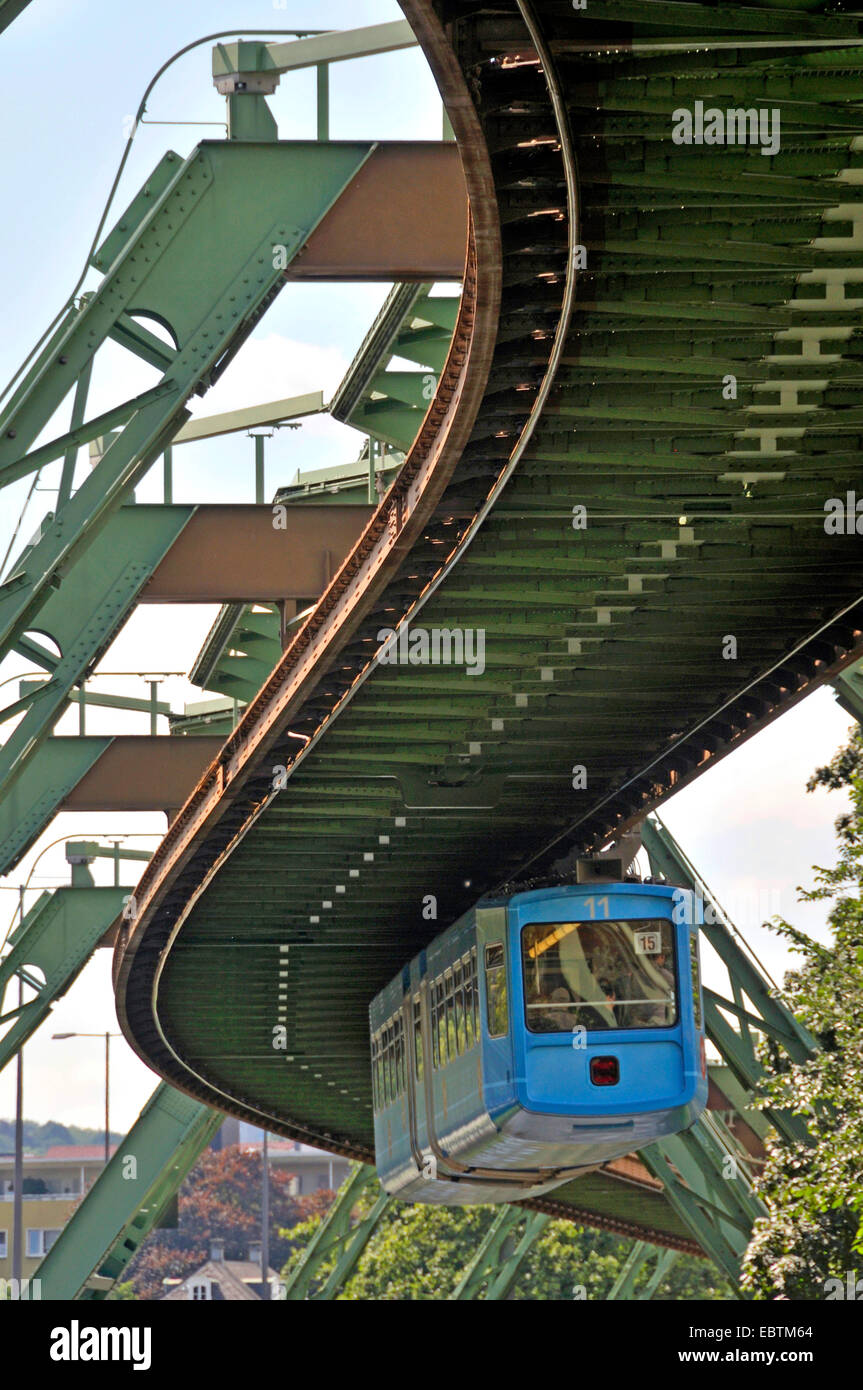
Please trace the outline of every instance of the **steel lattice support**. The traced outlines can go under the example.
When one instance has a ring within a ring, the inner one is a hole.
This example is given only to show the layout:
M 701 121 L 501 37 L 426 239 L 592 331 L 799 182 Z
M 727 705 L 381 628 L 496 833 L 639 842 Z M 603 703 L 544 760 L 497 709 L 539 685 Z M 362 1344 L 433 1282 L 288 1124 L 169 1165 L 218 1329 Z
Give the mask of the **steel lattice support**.
M 127 1136 L 49 1251 L 38 1271 L 44 1300 L 102 1300 L 107 1296 L 181 1184 L 223 1119 L 221 1114 L 178 1093 L 164 1082 L 159 1085 Z
M 94 887 L 62 887 L 51 893 L 42 893 L 10 938 L 11 949 L 0 965 L 0 1008 L 8 986 L 18 976 L 37 993 L 33 999 L 0 1015 L 0 1026 L 13 1022 L 0 1040 L 0 1071 L 11 1060 L 50 1012 L 56 999 L 66 992 L 120 912 L 129 890 L 121 887 Z M 33 971 L 33 966 L 43 975 L 44 983 Z
M 463 1275 L 453 1294 L 453 1300 L 469 1300 L 481 1298 L 487 1301 L 498 1301 L 506 1299 L 514 1285 L 532 1245 L 550 1220 L 545 1213 L 527 1212 L 516 1206 L 505 1206 L 497 1216 Z
M 354 1223 L 354 1210 L 360 1197 L 371 1193 L 378 1186 L 375 1169 L 358 1163 L 343 1184 L 333 1204 L 303 1254 L 297 1266 L 282 1287 L 280 1298 L 290 1301 L 329 1301 L 334 1299 L 354 1270 L 379 1222 L 394 1200 L 381 1191 L 367 1214 Z M 313 1291 L 314 1283 L 321 1269 L 335 1254 L 335 1265 L 320 1288 Z
M 639 1153 L 651 1173 L 663 1182 L 668 1200 L 693 1232 L 704 1250 L 735 1285 L 739 1282 L 741 1260 L 748 1244 L 755 1220 L 766 1214 L 766 1207 L 754 1193 L 749 1173 L 739 1154 L 717 1126 L 709 1112 L 705 1112 L 693 1128 L 649 1146 Z
M 608 1296 L 608 1301 L 619 1301 L 626 1300 L 647 1301 L 651 1299 L 659 1285 L 678 1257 L 678 1251 L 657 1248 L 646 1242 L 639 1241 L 634 1244 L 630 1253 Z M 653 1260 L 653 1269 L 646 1284 L 636 1294 L 635 1287 L 638 1276 L 646 1264 Z
M 238 349 L 283 284 L 285 268 L 370 155 L 370 145 L 269 144 L 252 146 L 206 141 L 184 161 L 169 152 L 94 258 L 94 265 L 106 272 L 100 288 L 67 314 L 14 393 L 0 421 L 0 486 L 27 474 L 76 447 L 123 427 L 58 517 L 47 520 L 36 543 L 25 549 L 0 589 L 0 653 L 14 648 L 60 576 L 67 573 L 110 515 L 189 418 L 184 404 L 192 392 L 206 390 Z M 146 392 L 37 449 L 29 448 L 109 338 L 119 339 L 160 371 L 161 380 Z M 169 325 L 175 348 L 155 338 L 137 322 L 142 313 Z
M 652 871 L 694 892 L 709 910 L 700 932 L 717 953 L 727 970 L 730 998 L 709 989 L 704 989 L 706 1032 L 742 1086 L 750 1093 L 754 1091 L 765 1073 L 756 1055 L 752 1029 L 770 1037 L 796 1062 L 803 1062 L 818 1049 L 815 1040 L 776 994 L 753 959 L 742 948 L 739 937 L 702 878 L 658 816 L 647 818 L 642 826 L 643 843 L 649 857 Z M 772 1108 L 764 1112 L 781 1135 L 792 1142 L 806 1142 L 806 1130 L 800 1118 Z
M 0 32 L 6 29 L 29 4 L 31 0 L 0 0 Z

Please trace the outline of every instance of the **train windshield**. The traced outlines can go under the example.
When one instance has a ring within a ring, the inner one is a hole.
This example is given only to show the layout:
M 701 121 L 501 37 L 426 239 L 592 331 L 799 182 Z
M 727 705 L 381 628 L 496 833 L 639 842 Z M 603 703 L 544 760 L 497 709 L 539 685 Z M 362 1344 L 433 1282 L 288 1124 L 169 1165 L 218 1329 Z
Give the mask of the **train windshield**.
M 530 924 L 522 930 L 522 949 L 527 1027 L 531 1032 L 542 1033 L 570 1031 L 579 1026 L 589 1030 L 669 1027 L 676 1019 L 674 930 L 666 918 Z

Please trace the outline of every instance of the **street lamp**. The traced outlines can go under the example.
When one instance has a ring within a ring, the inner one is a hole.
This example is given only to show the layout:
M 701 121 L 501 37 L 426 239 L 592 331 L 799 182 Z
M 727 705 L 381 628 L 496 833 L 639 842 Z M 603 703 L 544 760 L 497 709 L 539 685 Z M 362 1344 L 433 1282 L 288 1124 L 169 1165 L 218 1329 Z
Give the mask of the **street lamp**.
M 110 1041 L 111 1037 L 123 1036 L 119 1033 L 106 1033 L 96 1033 L 66 1032 L 52 1034 L 52 1040 L 63 1040 L 82 1037 L 104 1037 L 105 1045 L 105 1124 L 104 1161 L 107 1166 L 110 1155 L 109 1100 L 109 1075 Z

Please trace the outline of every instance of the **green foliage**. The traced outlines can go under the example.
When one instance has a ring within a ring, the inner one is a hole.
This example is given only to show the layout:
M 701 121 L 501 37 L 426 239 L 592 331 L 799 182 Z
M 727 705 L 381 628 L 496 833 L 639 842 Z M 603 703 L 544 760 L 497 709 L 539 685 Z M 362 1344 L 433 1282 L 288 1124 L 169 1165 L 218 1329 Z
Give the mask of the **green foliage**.
M 213 1237 L 225 1240 L 225 1260 L 247 1260 L 250 1242 L 261 1235 L 262 1158 L 260 1152 L 232 1145 L 220 1151 L 206 1150 L 181 1187 L 179 1195 L 179 1224 L 176 1230 L 155 1230 L 143 1243 L 127 1270 L 134 1297 L 146 1300 L 161 1298 L 165 1292 L 163 1281 L 168 1278 L 184 1278 L 208 1260 Z M 290 1173 L 270 1168 L 270 1261 L 276 1270 L 292 1251 L 289 1228 L 326 1208 L 332 1194 L 319 1192 L 307 1198 L 290 1196 Z
M 104 1129 L 92 1129 L 50 1121 L 42 1123 L 24 1119 L 23 1124 L 23 1142 L 25 1153 L 40 1154 L 52 1147 L 81 1145 L 100 1146 L 104 1145 Z M 15 1134 L 15 1122 L 11 1119 L 0 1119 L 0 1152 L 10 1153 L 14 1150 Z M 123 1136 L 112 1132 L 110 1136 L 111 1142 L 119 1144 Z
M 115 1285 L 113 1289 L 107 1296 L 107 1301 L 136 1301 L 137 1297 L 134 1288 L 132 1279 Z
M 805 1064 L 793 1064 L 774 1047 L 765 1048 L 763 1059 L 769 1070 L 763 1102 L 803 1116 L 812 1139 L 811 1146 L 772 1142 L 758 1188 L 769 1209 L 768 1217 L 758 1222 L 745 1260 L 744 1288 L 759 1297 L 822 1298 L 827 1278 L 840 1277 L 860 1264 L 863 1251 L 863 926 L 863 738 L 859 727 L 827 767 L 819 769 L 807 785 L 850 789 L 850 809 L 836 820 L 840 856 L 834 868 L 815 867 L 815 887 L 801 892 L 802 901 L 832 901 L 828 920 L 833 940 L 824 946 L 783 920 L 772 925 L 803 962 L 785 977 L 785 997 L 798 1018 L 817 1037 L 821 1050 Z
M 395 1203 L 381 1220 L 354 1272 L 338 1296 L 341 1300 L 416 1301 L 451 1299 L 464 1272 L 498 1212 L 490 1207 L 453 1208 Z M 630 1252 L 631 1242 L 560 1220 L 551 1220 L 540 1233 L 523 1264 L 510 1298 L 516 1301 L 606 1299 Z M 680 1255 L 653 1297 L 671 1300 L 684 1298 L 719 1299 L 734 1297 L 731 1288 L 708 1262 Z M 288 1233 L 297 1245 L 284 1270 L 285 1278 L 292 1272 L 322 1218 L 314 1218 Z M 320 1267 L 315 1286 L 320 1290 L 335 1262 L 334 1256 Z M 642 1288 L 650 1276 L 649 1269 L 642 1270 L 635 1290 Z M 363 1199 L 362 1210 L 367 1210 L 378 1194 L 375 1190 Z

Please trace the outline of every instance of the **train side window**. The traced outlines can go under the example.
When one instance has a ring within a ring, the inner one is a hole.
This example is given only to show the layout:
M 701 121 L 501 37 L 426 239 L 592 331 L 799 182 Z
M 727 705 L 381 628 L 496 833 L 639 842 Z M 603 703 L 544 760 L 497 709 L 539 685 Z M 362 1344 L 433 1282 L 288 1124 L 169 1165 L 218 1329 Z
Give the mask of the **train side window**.
M 480 1007 L 478 977 L 478 964 L 477 949 L 475 945 L 471 950 L 471 972 L 473 984 L 473 1019 L 474 1037 L 479 1040 L 480 1034 Z
M 408 1038 L 406 1032 L 404 1020 L 404 1015 L 399 1015 L 399 1038 L 400 1072 L 399 1078 L 400 1082 L 400 1094 L 405 1094 L 407 1089 L 407 1054 Z
M 457 1055 L 453 976 L 452 971 L 447 971 L 445 975 L 446 1019 L 447 1053 L 449 1062 L 455 1060 Z
M 413 1005 L 414 1035 L 414 1060 L 416 1077 L 421 1080 L 423 1076 L 423 1051 L 422 1028 L 421 996 L 414 996 Z
M 374 1033 L 371 1037 L 371 1072 L 372 1078 L 373 1109 L 376 1114 L 380 1110 L 377 1080 L 377 1039 Z
M 385 1026 L 383 1033 L 383 1060 L 384 1082 L 384 1097 L 386 1105 L 390 1104 L 393 1098 L 391 1063 L 392 1055 L 390 1028 Z
M 437 983 L 438 1013 L 438 1027 L 440 1062 L 442 1067 L 446 1067 L 448 1060 L 446 1021 L 445 986 L 443 978 L 440 978 Z
M 395 1062 L 394 1031 L 391 1023 L 387 1029 L 387 1075 L 388 1101 L 391 1105 L 395 1099 L 396 1092 L 395 1075 Z
M 454 1002 L 456 1041 L 457 1050 L 459 1055 L 463 1055 L 466 1049 L 465 1042 L 464 1002 L 463 985 L 463 975 L 461 962 L 457 962 L 454 967 L 453 974 Z
M 697 930 L 690 934 L 690 957 L 693 998 L 694 1021 L 696 1028 L 701 1029 L 702 1025 L 702 1016 L 699 955 L 699 939 Z
M 444 1068 L 447 1063 L 446 1036 L 445 1001 L 443 980 L 439 978 L 435 983 L 436 1015 L 439 1067 Z
M 508 1030 L 508 1011 L 504 943 L 494 943 L 485 947 L 485 969 L 487 1004 L 487 1023 L 489 1036 L 493 1038 L 505 1036 Z
M 429 982 L 427 996 L 428 1001 L 431 1045 L 431 1059 L 433 1068 L 438 1069 L 440 1065 L 439 1049 L 437 1027 L 437 1009 L 436 990 L 434 982 Z
M 468 1052 L 473 1046 L 475 1040 L 474 1025 L 474 992 L 475 986 L 472 957 L 469 953 L 463 959 L 462 965 L 464 1008 L 465 1040 Z
M 402 1090 L 402 1038 L 401 1033 L 400 1020 L 397 1018 L 394 1023 L 394 1065 L 395 1079 L 395 1097 L 398 1098 Z

